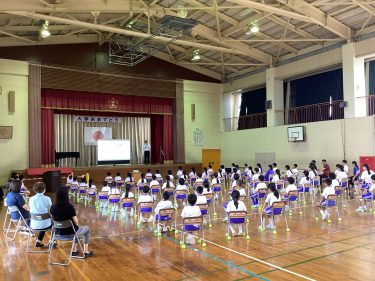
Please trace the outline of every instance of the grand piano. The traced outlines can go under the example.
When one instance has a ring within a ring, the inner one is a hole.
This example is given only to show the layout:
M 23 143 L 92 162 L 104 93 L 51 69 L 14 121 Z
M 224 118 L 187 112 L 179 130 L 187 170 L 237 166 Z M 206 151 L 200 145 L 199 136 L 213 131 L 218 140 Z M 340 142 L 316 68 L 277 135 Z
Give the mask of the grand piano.
M 76 162 L 76 167 L 77 165 L 77 161 L 79 157 L 80 159 L 80 152 L 56 152 L 55 150 L 55 167 L 59 167 L 60 161 L 61 159 L 68 158 L 75 158 Z

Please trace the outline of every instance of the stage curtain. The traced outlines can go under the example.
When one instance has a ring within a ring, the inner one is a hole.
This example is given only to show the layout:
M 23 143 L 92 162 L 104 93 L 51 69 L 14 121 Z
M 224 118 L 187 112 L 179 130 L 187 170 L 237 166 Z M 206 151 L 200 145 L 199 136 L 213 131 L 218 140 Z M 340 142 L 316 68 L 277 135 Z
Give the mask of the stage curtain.
M 87 92 L 63 90 L 49 89 L 42 89 L 42 95 L 41 102 L 43 108 L 50 108 L 58 110 L 69 110 L 92 111 L 109 112 L 126 113 L 149 114 L 153 114 L 172 115 L 172 111 L 173 99 L 165 98 L 138 96 L 119 95 L 103 93 Z
M 97 165 L 97 146 L 84 146 L 84 127 L 112 127 L 112 139 L 129 139 L 131 143 L 131 163 L 143 163 L 143 143 L 145 139 L 149 140 L 151 135 L 150 128 L 150 118 L 132 117 L 122 117 L 122 123 L 113 124 L 109 123 L 83 122 L 74 122 L 74 115 L 66 114 L 55 114 L 56 151 L 63 152 L 78 151 L 82 155 L 78 163 L 79 166 Z M 75 159 L 64 159 L 60 161 L 62 166 L 75 166 Z
M 161 151 L 163 144 L 163 116 L 159 115 L 154 115 L 156 116 L 152 116 L 151 121 L 151 162 L 154 163 L 160 163 L 162 159 L 161 156 Z
M 42 167 L 53 167 L 55 163 L 55 141 L 54 118 L 54 114 L 53 110 L 49 109 L 41 109 L 41 135 L 42 163 Z
M 170 115 L 164 115 L 163 118 L 163 150 L 165 154 L 165 159 L 163 160 L 173 160 L 173 139 L 172 130 L 173 132 L 172 116 Z

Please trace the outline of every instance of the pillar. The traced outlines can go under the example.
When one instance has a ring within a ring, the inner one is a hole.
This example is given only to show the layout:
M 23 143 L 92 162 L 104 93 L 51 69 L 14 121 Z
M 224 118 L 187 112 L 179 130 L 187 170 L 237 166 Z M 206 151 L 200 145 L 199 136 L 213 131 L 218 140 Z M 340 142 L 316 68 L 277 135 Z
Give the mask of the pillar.
M 284 125 L 284 109 L 283 86 L 283 80 L 276 78 L 276 68 L 270 68 L 266 70 L 266 99 L 272 101 L 272 108 L 267 110 L 267 127 L 270 127 Z

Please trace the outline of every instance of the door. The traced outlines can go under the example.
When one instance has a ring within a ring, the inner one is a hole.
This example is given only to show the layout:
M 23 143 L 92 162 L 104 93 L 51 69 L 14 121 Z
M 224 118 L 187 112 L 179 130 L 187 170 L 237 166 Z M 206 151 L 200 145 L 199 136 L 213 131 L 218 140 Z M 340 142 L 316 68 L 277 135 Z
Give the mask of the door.
M 203 167 L 207 167 L 211 164 L 215 172 L 219 169 L 221 160 L 221 150 L 219 149 L 202 149 L 202 163 Z

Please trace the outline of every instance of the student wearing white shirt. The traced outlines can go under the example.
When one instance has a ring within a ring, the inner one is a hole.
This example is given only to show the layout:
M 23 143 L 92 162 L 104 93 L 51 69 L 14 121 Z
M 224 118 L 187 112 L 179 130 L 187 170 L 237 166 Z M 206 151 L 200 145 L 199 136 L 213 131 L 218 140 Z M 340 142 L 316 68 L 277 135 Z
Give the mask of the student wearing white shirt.
M 203 171 L 201 176 L 204 181 L 208 180 L 209 176 L 208 175 L 207 168 L 205 167 L 204 166 Z
M 189 194 L 188 197 L 188 201 L 189 205 L 184 207 L 181 214 L 182 218 L 193 217 L 200 217 L 201 215 L 201 211 L 199 207 L 195 205 L 197 201 L 197 196 L 194 194 Z M 197 231 L 201 228 L 200 227 L 199 225 L 185 225 L 185 230 L 191 232 Z M 186 243 L 191 245 L 195 244 L 195 240 L 193 236 L 189 233 L 186 239 Z
M 172 183 L 169 175 L 167 175 L 166 178 L 166 180 L 162 186 L 163 191 L 165 188 L 173 188 L 175 187 L 173 183 L 173 181 Z
M 125 192 L 122 194 L 121 199 L 128 198 L 134 198 L 134 194 L 130 191 L 132 187 L 130 184 L 126 184 L 125 188 Z M 135 207 L 131 208 L 130 212 L 130 216 L 133 216 L 134 214 L 134 208 Z M 123 210 L 124 212 L 124 209 Z
M 372 183 L 371 177 L 372 173 L 373 175 L 374 173 L 370 168 L 368 164 L 364 164 L 363 167 L 363 171 L 361 175 L 361 177 L 362 181 L 364 181 L 367 185 L 368 183 L 368 185 Z
M 207 181 L 205 184 L 204 182 L 203 189 L 203 193 L 202 193 L 203 195 L 208 194 L 212 194 L 212 189 L 211 191 L 210 185 Z M 208 203 L 210 203 L 209 201 Z
M 115 178 L 116 183 L 117 181 L 121 181 L 122 179 L 121 174 L 118 172 Z
M 129 173 L 131 172 L 127 173 L 127 176 L 124 181 L 126 182 L 124 183 L 133 182 L 134 182 L 134 178 L 133 178 L 131 173 Z
M 200 173 L 198 173 L 197 176 L 195 183 L 195 186 L 202 185 L 203 185 L 204 180 L 202 178 L 202 174 Z
M 257 172 L 260 174 L 262 174 L 262 167 L 260 163 L 257 163 L 257 167 L 259 171 Z
M 146 176 L 143 172 L 141 175 L 141 178 L 138 180 L 137 185 L 138 186 L 142 185 L 143 184 L 147 184 L 147 181 Z
M 192 166 L 191 171 L 189 174 L 189 178 L 196 178 L 197 176 L 197 175 L 196 171 L 194 167 L 193 168 Z
M 212 176 L 214 172 L 212 168 L 212 165 L 208 165 L 208 167 L 207 172 L 209 177 L 211 177 Z
M 157 180 L 158 180 L 162 179 L 162 175 L 161 175 L 159 170 L 155 170 L 155 175 Z
M 323 182 L 323 184 L 325 187 L 321 195 L 322 196 L 322 200 L 317 206 L 318 210 L 319 209 L 322 216 L 322 220 L 326 220 L 329 216 L 328 210 L 326 210 L 327 199 L 329 195 L 334 195 L 335 193 L 335 186 L 332 185 L 332 179 L 330 178 L 326 178 Z
M 159 216 L 159 211 L 163 209 L 169 209 L 173 208 L 173 205 L 171 201 L 169 200 L 170 196 L 169 192 L 168 191 L 164 191 L 162 195 L 163 199 L 163 200 L 158 203 L 155 209 L 155 217 L 156 221 L 161 221 L 163 224 L 162 232 L 166 232 L 167 231 L 167 227 L 171 225 L 171 218 L 169 215 L 165 216 L 160 216 L 160 219 Z M 157 231 L 160 232 L 160 224 L 158 224 L 157 227 Z
M 88 188 L 92 189 L 96 189 L 96 185 L 94 185 L 94 179 L 92 178 L 89 179 Z
M 71 174 L 67 177 L 67 184 L 71 184 L 73 181 L 73 173 Z
M 156 186 L 160 186 L 160 184 L 158 180 L 157 179 L 156 175 L 153 175 L 152 178 L 152 180 L 149 185 L 151 190 L 152 190 L 152 188 Z M 157 196 L 156 194 L 153 194 L 153 199 L 156 200 Z
M 338 173 L 336 175 L 337 180 L 341 183 L 343 180 L 348 178 L 347 174 L 344 170 L 344 166 L 342 165 L 337 165 L 338 171 Z
M 185 185 L 185 180 L 183 178 L 179 178 L 178 181 L 178 183 L 176 187 L 176 190 L 186 190 L 187 192 L 188 188 L 186 184 Z
M 173 172 L 170 170 L 168 170 L 167 174 L 169 177 L 171 182 L 172 181 L 174 180 Z
M 104 192 L 108 192 L 109 194 L 110 190 L 110 186 L 109 186 L 107 181 L 104 181 L 103 184 L 102 190 L 100 191 Z
M 145 176 L 146 178 L 150 177 L 151 178 L 153 174 L 152 174 L 150 169 L 147 169 L 146 175 Z
M 110 182 L 112 182 L 113 179 L 110 172 L 107 172 L 107 177 L 106 175 L 105 181 Z
M 138 205 L 139 203 L 148 202 L 153 202 L 153 198 L 149 195 L 150 188 L 148 186 L 144 186 L 143 191 L 143 193 L 139 196 L 138 201 Z M 142 210 L 141 208 L 140 221 L 143 222 L 147 222 L 145 221 L 151 222 L 153 221 L 153 217 L 151 213 L 149 213 L 150 215 L 148 219 L 147 220 L 144 216 L 145 214 L 146 213 L 144 212 L 149 210 Z
M 233 178 L 232 181 L 233 179 L 231 186 L 231 190 L 236 187 L 237 184 L 240 179 L 240 176 L 238 174 L 234 174 Z
M 338 186 L 340 186 L 340 184 L 338 180 L 336 178 L 336 174 L 332 172 L 329 174 L 329 178 L 331 178 L 332 182 L 332 184 L 331 185 L 335 187 Z
M 200 185 L 199 187 L 198 185 L 195 191 L 195 192 L 197 196 L 197 200 L 196 204 L 207 204 L 207 200 L 206 196 L 203 195 L 203 190 L 204 190 L 203 186 Z
M 260 169 L 258 168 L 256 168 L 254 169 L 255 173 L 253 175 L 251 179 L 253 181 L 258 180 L 258 179 L 260 175 Z
M 293 167 L 292 172 L 295 177 L 297 177 L 299 173 L 298 169 L 298 165 L 296 164 L 294 164 Z
M 274 173 L 275 172 L 277 171 L 275 170 L 279 169 L 277 167 L 277 163 L 273 163 L 272 165 Z
M 264 181 L 264 176 L 262 175 L 258 175 L 260 176 L 256 179 L 259 180 L 259 181 L 256 186 L 256 187 L 252 189 L 252 195 L 251 193 L 250 197 L 252 201 L 252 208 L 258 208 L 258 203 L 259 195 L 258 193 L 259 189 L 263 188 L 267 188 L 266 184 L 262 181 Z
M 300 183 L 300 187 L 299 191 L 302 192 L 303 192 L 303 188 L 306 183 L 310 183 L 309 172 L 306 170 L 304 170 L 303 173 L 304 176 L 301 178 Z
M 181 166 L 179 166 L 179 168 L 176 174 L 177 179 L 180 179 L 178 178 L 182 177 L 183 173 L 183 170 Z
M 220 184 L 221 184 L 221 180 L 218 175 L 218 173 L 214 173 L 213 178 L 211 182 L 211 185 Z
M 297 191 L 297 186 L 295 185 L 295 181 L 294 177 L 289 177 L 287 178 L 288 182 L 288 185 L 285 190 L 284 197 L 285 200 L 288 200 L 288 204 L 285 205 L 285 211 L 288 211 L 289 209 L 289 197 L 288 195 L 290 191 Z
M 88 185 L 86 181 L 86 179 L 87 178 L 83 177 L 81 179 L 80 185 L 79 183 L 79 187 L 87 187 Z
M 183 170 L 183 172 L 181 176 L 178 178 L 183 178 L 184 180 L 188 180 L 189 178 L 185 170 Z
M 144 155 L 144 163 L 145 165 L 150 164 L 150 154 L 151 146 L 149 145 L 147 140 L 145 140 L 144 143 L 143 147 Z
M 269 192 L 267 196 L 263 206 L 263 210 L 261 220 L 261 224 L 259 228 L 261 230 L 265 230 L 266 228 L 270 229 L 274 229 L 274 223 L 273 221 L 271 211 L 272 213 L 272 207 L 273 203 L 281 201 L 281 197 L 274 183 L 269 183 L 268 186 L 268 190 Z M 269 224 L 265 226 L 265 220 L 267 216 L 269 219 Z
M 372 174 L 371 177 L 372 184 L 368 191 L 361 195 L 359 195 L 357 199 L 358 199 L 360 205 L 356 210 L 356 212 L 363 212 L 367 211 L 367 208 L 365 204 L 364 203 L 365 200 L 369 202 L 370 202 L 375 199 L 374 197 L 373 199 L 373 193 L 375 189 L 375 174 Z
M 308 176 L 311 182 L 312 180 L 313 182 L 314 177 L 318 175 L 317 171 L 316 170 L 314 165 L 310 164 L 309 168 L 310 168 L 309 174 Z
M 281 173 L 279 169 L 276 169 L 275 172 L 274 177 L 273 175 L 272 182 L 276 184 L 277 184 L 278 181 L 281 180 Z
M 348 174 L 349 170 L 349 168 L 347 164 L 347 160 L 342 160 L 342 164 L 344 172 L 347 174 Z
M 116 186 L 112 186 L 109 191 L 109 195 L 117 195 L 121 194 L 120 188 L 119 190 Z
M 227 205 L 225 209 L 226 213 L 228 213 L 234 211 L 247 211 L 247 209 L 244 203 L 245 202 L 239 201 L 240 193 L 238 190 L 233 190 L 231 194 L 232 199 Z M 234 225 L 238 225 L 238 235 L 243 235 L 242 224 L 243 224 L 245 223 L 245 219 L 239 218 L 231 218 L 229 227 L 231 231 L 232 235 L 236 235 L 236 231 L 235 230 Z
M 292 177 L 293 175 L 293 173 L 290 169 L 290 165 L 286 165 L 285 167 L 286 171 L 285 174 L 286 178 Z

